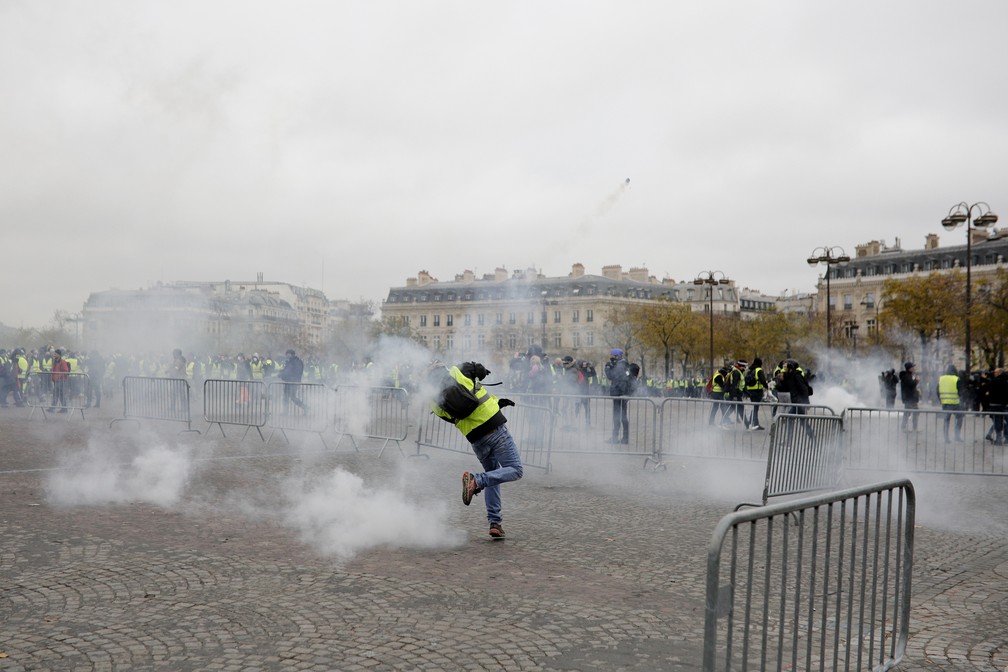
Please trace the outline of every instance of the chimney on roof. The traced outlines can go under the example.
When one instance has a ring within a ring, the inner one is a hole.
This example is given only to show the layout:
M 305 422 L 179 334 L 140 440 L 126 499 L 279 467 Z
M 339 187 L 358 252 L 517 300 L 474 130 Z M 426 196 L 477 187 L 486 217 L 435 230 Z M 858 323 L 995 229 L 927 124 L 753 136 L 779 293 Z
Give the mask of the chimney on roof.
M 645 267 L 631 267 L 628 273 L 630 279 L 638 282 L 645 283 L 648 281 L 648 269 Z
M 622 267 L 618 264 L 613 265 L 606 265 L 602 267 L 602 276 L 608 279 L 617 280 L 622 279 Z

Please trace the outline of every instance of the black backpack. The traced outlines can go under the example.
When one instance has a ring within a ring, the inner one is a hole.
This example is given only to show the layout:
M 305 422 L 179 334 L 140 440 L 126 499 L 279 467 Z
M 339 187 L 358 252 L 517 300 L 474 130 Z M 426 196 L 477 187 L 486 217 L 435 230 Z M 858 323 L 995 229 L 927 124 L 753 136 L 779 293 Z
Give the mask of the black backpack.
M 755 388 L 757 385 L 757 378 L 756 374 L 755 369 L 751 368 L 746 371 L 744 379 L 745 387 L 748 388 Z
M 466 418 L 474 412 L 489 395 L 481 399 L 476 397 L 476 392 L 482 387 L 478 381 L 473 381 L 474 385 L 472 390 L 458 381 L 446 370 L 440 381 L 440 388 L 436 398 L 436 404 L 456 421 Z

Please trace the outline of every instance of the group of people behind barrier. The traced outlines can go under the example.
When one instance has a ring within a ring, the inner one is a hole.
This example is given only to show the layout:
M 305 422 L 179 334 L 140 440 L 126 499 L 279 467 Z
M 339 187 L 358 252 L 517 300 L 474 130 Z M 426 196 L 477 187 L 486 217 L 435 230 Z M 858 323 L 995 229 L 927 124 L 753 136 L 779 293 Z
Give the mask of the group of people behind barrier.
M 102 394 L 100 387 L 91 383 L 82 358 L 72 351 L 65 351 L 60 348 L 46 348 L 28 351 L 20 347 L 9 350 L 0 349 L 0 408 L 9 407 L 12 399 L 14 407 L 35 406 L 46 407 L 55 412 L 67 412 L 68 408 L 80 408 L 100 405 Z M 103 360 L 96 352 L 90 361 L 90 368 L 104 368 Z
M 816 375 L 805 371 L 795 359 L 781 359 L 769 377 L 765 372 L 762 358 L 756 357 L 751 364 L 745 360 L 738 360 L 732 365 L 719 368 L 713 375 L 707 385 L 708 397 L 713 400 L 707 425 L 729 428 L 742 425 L 746 430 L 761 431 L 766 429 L 760 419 L 760 402 L 773 401 L 785 405 L 784 412 L 803 415 L 813 393 L 812 381 Z M 770 415 L 776 414 L 778 406 L 774 405 Z M 745 405 L 744 400 L 753 403 Z
M 968 411 L 989 413 L 992 423 L 984 438 L 996 445 L 1004 445 L 1008 438 L 1004 420 L 1004 414 L 1008 405 L 1008 372 L 1002 366 L 968 375 L 950 364 L 938 379 L 934 389 L 934 399 L 945 413 L 942 420 L 945 443 L 953 442 L 949 427 L 954 424 L 954 441 L 962 442 L 963 411 Z M 918 432 L 919 414 L 912 412 L 919 409 L 924 396 L 921 380 L 913 362 L 905 362 L 898 375 L 893 368 L 879 374 L 879 385 L 887 408 L 894 408 L 898 393 L 905 411 L 902 417 L 901 427 L 904 432 Z

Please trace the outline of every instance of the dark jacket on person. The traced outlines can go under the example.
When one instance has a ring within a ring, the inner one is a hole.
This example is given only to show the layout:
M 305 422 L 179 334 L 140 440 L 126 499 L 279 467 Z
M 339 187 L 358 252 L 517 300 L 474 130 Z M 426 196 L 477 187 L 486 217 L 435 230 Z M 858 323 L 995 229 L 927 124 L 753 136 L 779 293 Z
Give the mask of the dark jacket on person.
M 625 359 L 620 358 L 606 362 L 605 369 L 605 375 L 609 382 L 609 392 L 610 396 L 628 396 L 632 394 L 633 390 L 633 381 L 631 377 L 629 366 Z
M 287 359 L 283 368 L 279 372 L 278 376 L 281 381 L 291 383 L 298 383 L 302 382 L 304 365 L 302 360 L 294 354 Z
M 987 404 L 989 408 L 1003 411 L 1004 407 L 1008 406 L 1008 372 L 1003 372 L 997 376 L 992 375 L 989 383 L 987 387 Z
M 779 391 L 790 393 L 791 402 L 795 404 L 804 404 L 806 405 L 810 403 L 810 388 L 801 369 L 789 368 L 785 368 L 781 375 L 776 388 Z
M 916 403 L 920 398 L 918 386 L 919 382 L 911 371 L 905 370 L 900 372 L 899 376 L 901 399 L 904 403 Z
M 253 378 L 250 361 L 244 358 L 240 358 L 236 363 L 236 380 L 251 381 Z
M 890 369 L 881 375 L 885 397 L 893 400 L 895 399 L 899 382 L 898 378 L 894 370 Z

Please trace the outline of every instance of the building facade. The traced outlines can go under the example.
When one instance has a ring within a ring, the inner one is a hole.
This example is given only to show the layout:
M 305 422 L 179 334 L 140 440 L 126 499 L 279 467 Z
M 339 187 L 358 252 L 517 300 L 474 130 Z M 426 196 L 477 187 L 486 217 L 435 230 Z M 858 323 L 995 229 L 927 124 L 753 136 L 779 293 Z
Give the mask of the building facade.
M 885 327 L 880 321 L 879 313 L 883 302 L 882 294 L 885 281 L 891 279 L 901 280 L 934 272 L 949 273 L 966 268 L 967 246 L 964 239 L 963 244 L 940 247 L 938 234 L 931 233 L 926 235 L 923 249 L 908 250 L 902 249 L 898 238 L 893 246 L 888 246 L 882 241 L 873 241 L 855 246 L 855 254 L 846 266 L 829 266 L 829 301 L 835 335 L 855 342 L 859 337 L 868 343 L 876 342 Z M 971 273 L 974 291 L 990 279 L 998 269 L 1003 268 L 1008 254 L 1008 228 L 989 233 L 974 229 L 970 245 L 972 254 Z M 815 301 L 816 312 L 826 312 L 827 300 L 826 274 L 819 276 Z
M 713 296 L 708 295 L 708 287 L 666 279 L 658 282 L 643 266 L 625 271 L 618 265 L 604 266 L 600 275 L 586 274 L 583 265 L 575 263 L 567 277 L 546 277 L 533 268 L 509 273 L 504 267 L 480 277 L 468 270 L 443 283 L 423 270 L 404 286 L 391 289 L 381 308 L 382 319 L 405 325 L 431 349 L 454 361 L 491 354 L 503 357 L 538 345 L 549 355 L 570 354 L 577 357 L 601 360 L 617 342 L 607 322 L 610 312 L 627 305 L 669 300 L 688 304 L 692 310 L 706 313 L 712 303 L 715 313 L 740 314 L 739 292 L 733 283 L 715 286 Z
M 222 281 L 159 283 L 146 289 L 114 290 L 91 293 L 82 310 L 83 342 L 86 346 L 111 352 L 168 351 L 176 347 L 203 352 L 228 352 L 294 345 L 305 349 L 320 344 L 325 339 L 329 302 L 321 291 L 263 279 L 261 275 L 254 281 Z

